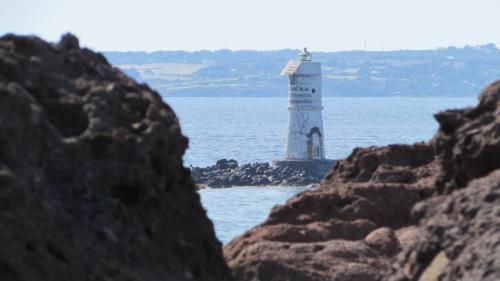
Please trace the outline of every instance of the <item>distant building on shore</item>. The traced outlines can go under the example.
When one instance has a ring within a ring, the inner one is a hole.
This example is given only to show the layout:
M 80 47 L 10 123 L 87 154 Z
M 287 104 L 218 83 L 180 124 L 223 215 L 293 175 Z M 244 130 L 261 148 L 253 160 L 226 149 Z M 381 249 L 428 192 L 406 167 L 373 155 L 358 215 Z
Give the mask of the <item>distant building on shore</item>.
M 321 68 L 321 63 L 312 61 L 312 56 L 305 47 L 298 55 L 297 59 L 290 60 L 280 74 L 285 75 L 289 77 L 289 99 L 288 103 L 289 119 L 288 130 L 285 151 L 285 160 L 320 160 L 325 159 L 322 111 Z

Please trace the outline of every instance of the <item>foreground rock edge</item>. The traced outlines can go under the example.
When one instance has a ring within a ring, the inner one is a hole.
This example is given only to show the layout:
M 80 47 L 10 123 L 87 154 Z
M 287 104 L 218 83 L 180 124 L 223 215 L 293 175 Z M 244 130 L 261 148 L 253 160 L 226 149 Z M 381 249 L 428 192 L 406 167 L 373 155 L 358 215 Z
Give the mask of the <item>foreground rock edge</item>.
M 0 275 L 2 280 L 212 280 L 231 280 L 230 273 L 223 259 L 220 242 L 216 239 L 212 224 L 203 209 L 188 170 L 183 167 L 182 157 L 187 146 L 187 139 L 182 135 L 177 118 L 169 106 L 164 103 L 158 93 L 152 90 L 146 85 L 137 83 L 109 64 L 102 55 L 80 47 L 77 37 L 67 33 L 57 44 L 49 44 L 36 37 L 7 35 L 0 38 L 0 226 Z

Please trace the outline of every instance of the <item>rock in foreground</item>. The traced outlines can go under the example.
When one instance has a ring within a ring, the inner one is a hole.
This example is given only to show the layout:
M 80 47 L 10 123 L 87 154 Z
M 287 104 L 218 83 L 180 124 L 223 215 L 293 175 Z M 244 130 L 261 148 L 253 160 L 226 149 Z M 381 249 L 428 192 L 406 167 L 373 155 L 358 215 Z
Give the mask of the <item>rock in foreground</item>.
M 187 139 L 182 136 L 176 116 L 155 91 L 146 86 L 138 84 L 108 64 L 104 56 L 79 47 L 77 38 L 66 34 L 58 44 L 52 45 L 37 38 L 7 35 L 0 38 L 0 246 L 0 279 L 5 281 L 34 280 L 215 280 L 229 280 L 229 272 L 222 257 L 221 244 L 215 237 L 212 224 L 206 216 L 187 169 L 183 168 L 182 157 L 187 145 Z
M 446 196 L 439 196 L 418 204 L 414 209 L 416 216 L 423 216 L 419 223 L 419 227 L 422 235 L 406 248 L 395 265 L 396 271 L 386 274 L 391 281 L 418 280 L 434 281 L 443 280 L 474 280 L 493 281 L 500 280 L 500 168 L 491 174 L 473 181 L 465 188 Z
M 424 144 L 417 144 L 413 146 L 398 145 L 382 148 L 356 149 L 349 158 L 338 162 L 333 173 L 327 176 L 318 190 L 304 192 L 292 198 L 284 205 L 275 207 L 265 222 L 230 242 L 224 249 L 225 257 L 237 280 L 377 280 L 382 277 L 382 272 L 390 268 L 390 260 L 399 250 L 402 243 L 396 236 L 400 233 L 409 237 L 416 234 L 409 226 L 414 223 L 410 215 L 412 205 L 433 193 L 432 181 L 436 170 L 432 145 Z
M 357 149 L 346 159 L 338 162 L 334 169 L 324 180 L 319 189 L 298 194 L 283 205 L 275 207 L 266 221 L 230 242 L 224 249 L 224 255 L 235 277 L 239 280 L 375 280 L 419 281 L 450 280 L 500 280 L 500 189 L 500 82 L 496 82 L 482 92 L 478 107 L 443 112 L 436 115 L 440 128 L 434 139 L 425 144 L 398 145 L 376 148 Z
M 489 281 L 500 280 L 500 80 L 487 87 L 480 96 L 478 106 L 459 110 L 450 110 L 437 114 L 436 118 L 440 124 L 440 130 L 435 137 L 441 171 L 436 186 L 439 194 L 432 198 L 416 205 L 413 210 L 414 217 L 419 219 L 418 226 L 421 236 L 406 247 L 395 263 L 394 270 L 386 273 L 390 280 L 404 281 L 409 280 L 445 280 L 449 281 L 462 280 L 480 280 Z

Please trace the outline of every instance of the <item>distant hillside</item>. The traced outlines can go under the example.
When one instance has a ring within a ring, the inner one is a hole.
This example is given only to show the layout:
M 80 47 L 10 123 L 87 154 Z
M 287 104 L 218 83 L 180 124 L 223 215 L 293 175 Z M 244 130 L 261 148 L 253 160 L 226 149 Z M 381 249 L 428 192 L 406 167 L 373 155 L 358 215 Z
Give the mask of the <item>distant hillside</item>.
M 323 72 L 323 95 L 328 96 L 473 96 L 490 82 L 500 78 L 500 50 L 492 44 L 482 46 L 459 48 L 449 48 L 421 51 L 398 51 L 376 52 L 353 51 L 339 52 L 313 52 L 313 59 L 322 62 Z M 111 63 L 121 68 L 129 75 L 141 81 L 148 83 L 164 95 L 175 96 L 282 96 L 287 95 L 287 78 L 279 76 L 279 72 L 289 59 L 294 58 L 299 50 L 259 51 L 237 51 L 222 50 L 193 52 L 179 51 L 137 52 L 105 52 L 104 54 Z

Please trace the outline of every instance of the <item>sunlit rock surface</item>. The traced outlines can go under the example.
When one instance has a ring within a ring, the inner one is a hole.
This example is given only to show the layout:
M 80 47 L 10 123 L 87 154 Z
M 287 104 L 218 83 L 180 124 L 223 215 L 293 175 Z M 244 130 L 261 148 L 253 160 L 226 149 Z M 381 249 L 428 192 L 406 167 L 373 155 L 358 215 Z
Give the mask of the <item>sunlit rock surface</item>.
M 422 143 L 411 146 L 397 145 L 381 148 L 356 149 L 349 158 L 338 162 L 333 172 L 326 177 L 318 190 L 305 192 L 290 199 L 286 204 L 275 207 L 265 222 L 230 242 L 224 249 L 226 259 L 237 280 L 379 280 L 384 271 L 390 268 L 391 258 L 398 253 L 401 246 L 394 230 L 406 228 L 414 223 L 410 213 L 412 205 L 431 195 L 433 191 L 434 174 L 438 168 L 435 164 L 434 150 L 431 145 Z

